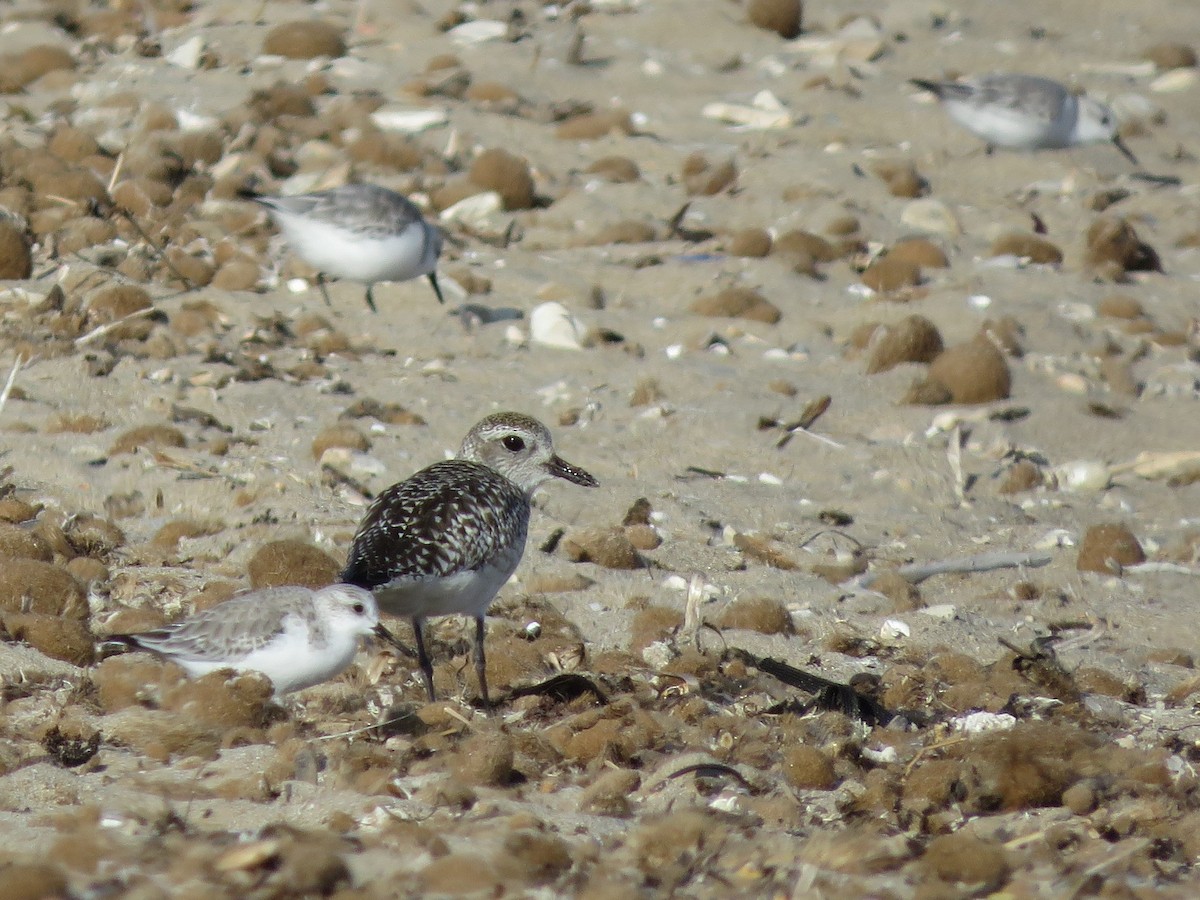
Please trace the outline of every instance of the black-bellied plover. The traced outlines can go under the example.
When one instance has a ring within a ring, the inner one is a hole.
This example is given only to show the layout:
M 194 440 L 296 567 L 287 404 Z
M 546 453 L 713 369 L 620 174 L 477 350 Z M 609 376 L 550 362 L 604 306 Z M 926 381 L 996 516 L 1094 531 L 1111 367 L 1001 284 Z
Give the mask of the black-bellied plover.
M 994 73 L 952 82 L 912 79 L 911 83 L 936 95 L 951 118 L 992 146 L 1029 150 L 1047 148 L 1062 148 L 1098 142 L 1111 142 L 1135 165 L 1138 161 L 1120 137 L 1116 118 L 1111 108 L 1096 100 L 1074 94 L 1059 82 L 1042 77 L 1008 73 Z
M 457 458 L 433 464 L 385 490 L 371 505 L 353 540 L 342 581 L 373 590 L 383 612 L 413 619 L 417 653 L 428 697 L 434 700 L 433 673 L 423 634 L 425 618 L 459 613 L 475 617 L 475 664 L 483 703 L 490 707 L 484 647 L 485 615 L 490 602 L 516 569 L 525 548 L 532 493 L 554 476 L 590 488 L 598 483 L 589 473 L 564 461 L 554 451 L 551 435 L 542 422 L 523 414 L 508 412 L 490 415 L 475 425 L 463 440 Z
M 374 635 L 398 647 L 403 647 L 379 621 L 377 602 L 370 592 L 350 584 L 336 584 L 317 590 L 299 586 L 271 587 L 248 592 L 177 622 L 147 632 L 109 636 L 104 640 L 149 652 L 180 665 L 191 678 L 221 669 L 261 672 L 270 678 L 277 696 L 323 682 L 345 669 L 354 657 L 361 637 Z
M 442 232 L 424 219 L 419 209 L 404 196 L 383 187 L 367 184 L 349 184 L 335 189 L 299 195 L 272 197 L 244 189 L 238 196 L 265 206 L 279 226 L 295 254 L 318 271 L 318 284 L 327 304 L 331 303 L 324 283 L 327 275 L 366 284 L 366 302 L 372 311 L 377 311 L 373 296 L 373 284 L 383 281 L 404 281 L 426 275 L 440 303 L 445 303 L 435 273 L 443 242 Z

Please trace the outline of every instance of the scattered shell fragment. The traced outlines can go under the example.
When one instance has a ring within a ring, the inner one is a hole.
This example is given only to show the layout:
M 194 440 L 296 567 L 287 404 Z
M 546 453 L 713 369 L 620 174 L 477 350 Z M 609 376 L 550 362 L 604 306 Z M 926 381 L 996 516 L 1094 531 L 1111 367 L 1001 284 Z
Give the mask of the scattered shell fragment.
M 550 301 L 537 306 L 530 312 L 530 338 L 535 343 L 563 349 L 581 349 L 586 331 L 585 326 L 567 310 L 567 308 L 558 302 Z

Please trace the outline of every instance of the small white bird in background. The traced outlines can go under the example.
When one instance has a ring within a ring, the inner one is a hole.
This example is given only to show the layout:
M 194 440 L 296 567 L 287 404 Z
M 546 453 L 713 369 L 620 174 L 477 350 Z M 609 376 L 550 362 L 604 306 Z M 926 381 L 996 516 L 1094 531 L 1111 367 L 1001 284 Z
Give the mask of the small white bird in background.
M 404 281 L 426 275 L 440 303 L 445 303 L 435 273 L 444 240 L 440 229 L 426 221 L 417 207 L 405 197 L 384 187 L 367 184 L 351 184 L 336 188 L 302 195 L 271 197 L 244 188 L 238 196 L 267 208 L 295 254 L 318 271 L 318 284 L 327 304 L 331 304 L 325 285 L 326 275 L 366 284 L 366 302 L 372 311 L 378 312 L 372 295 L 375 282 Z
M 433 670 L 423 637 L 425 618 L 460 613 L 476 620 L 475 663 L 482 701 L 489 708 L 484 641 L 486 609 L 515 570 L 524 552 L 531 508 L 530 499 L 539 486 L 557 477 L 588 488 L 598 485 L 593 476 L 556 455 L 548 428 L 533 417 L 517 413 L 496 413 L 475 424 L 464 439 L 457 458 L 433 464 L 383 491 L 369 508 L 353 540 L 342 581 L 374 591 L 383 612 L 412 619 L 417 653 L 429 701 L 434 699 Z
M 327 681 L 347 667 L 357 651 L 360 637 L 375 636 L 406 652 L 410 652 L 380 623 L 376 601 L 368 591 L 348 584 L 336 584 L 317 590 L 299 586 L 272 587 L 245 593 L 173 624 L 142 633 L 112 635 L 104 639 L 103 645 L 119 644 L 130 649 L 148 651 L 183 668 L 189 677 L 198 677 L 220 669 L 261 672 L 270 678 L 277 696 Z
M 1111 108 L 1097 100 L 1074 94 L 1059 82 L 1041 77 L 1008 73 L 993 73 L 952 82 L 911 79 L 912 84 L 935 95 L 951 118 L 986 142 L 990 149 L 995 146 L 1026 150 L 1062 148 L 1109 141 L 1136 166 L 1138 160 L 1121 139 L 1116 118 Z

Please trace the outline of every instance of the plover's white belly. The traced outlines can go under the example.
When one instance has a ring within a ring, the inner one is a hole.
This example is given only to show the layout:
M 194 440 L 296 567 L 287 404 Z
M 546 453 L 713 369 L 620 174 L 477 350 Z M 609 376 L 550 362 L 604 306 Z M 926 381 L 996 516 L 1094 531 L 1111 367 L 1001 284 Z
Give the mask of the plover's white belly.
M 433 267 L 425 264 L 425 249 L 427 242 L 424 226 L 419 222 L 411 223 L 401 231 L 381 238 L 374 234 L 359 234 L 348 228 L 336 226 L 317 220 L 288 215 L 280 217 L 280 223 L 288 240 L 298 255 L 315 268 L 328 275 L 370 284 L 381 281 L 402 281 L 428 273 Z
M 459 614 L 475 617 L 483 616 L 495 595 L 511 576 L 521 555 L 521 547 L 514 552 L 508 551 L 480 570 L 461 572 L 446 576 L 405 577 L 375 590 L 375 596 L 382 612 L 414 618 Z
M 308 628 L 293 622 L 286 630 L 271 641 L 245 655 L 224 660 L 214 658 L 205 660 L 175 659 L 193 677 L 198 677 L 223 668 L 234 668 L 240 671 L 252 670 L 263 673 L 271 679 L 276 696 L 314 685 L 326 680 L 349 665 L 358 648 L 358 636 L 333 634 L 330 640 L 320 648 L 310 645 Z
M 1002 106 L 949 101 L 945 105 L 949 115 L 961 125 L 991 144 L 1004 147 L 1028 149 L 1063 147 L 1069 145 L 1073 122 L 1061 114 L 1051 119 Z

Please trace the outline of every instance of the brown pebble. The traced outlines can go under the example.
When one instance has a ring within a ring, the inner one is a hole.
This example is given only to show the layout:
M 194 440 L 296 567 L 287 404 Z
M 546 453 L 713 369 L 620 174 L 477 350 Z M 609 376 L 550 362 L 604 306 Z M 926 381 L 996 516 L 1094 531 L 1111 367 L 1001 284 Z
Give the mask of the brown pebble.
M 316 546 L 300 540 L 286 539 L 264 544 L 249 561 L 247 569 L 252 589 L 286 585 L 300 585 L 313 588 L 320 588 L 335 582 L 342 568 L 333 557 Z
M 772 31 L 784 38 L 790 40 L 801 34 L 803 14 L 803 0 L 750 0 L 747 11 L 749 22 L 762 29 Z
M 473 734 L 464 741 L 458 749 L 451 764 L 453 774 L 466 784 L 477 786 L 502 786 L 510 782 L 513 776 L 514 742 L 507 732 L 497 729 L 486 729 Z
M 639 167 L 633 160 L 623 156 L 605 156 L 595 161 L 584 170 L 587 174 L 597 175 L 612 183 L 631 183 L 640 180 L 641 175 Z
M 1145 314 L 1144 308 L 1140 301 L 1131 296 L 1123 294 L 1108 295 L 1099 302 L 1097 309 L 1099 315 L 1112 318 L 1131 320 L 1142 318 Z
M 9 900 L 48 900 L 48 898 L 64 898 L 72 896 L 67 877 L 60 867 L 51 863 L 21 862 L 9 859 L 0 868 L 0 895 Z
M 749 630 L 768 635 L 780 634 L 787 635 L 795 633 L 791 617 L 784 603 L 773 597 L 755 597 L 737 598 L 722 610 L 716 621 L 720 628 Z
M 923 238 L 908 238 L 896 242 L 888 250 L 886 255 L 890 258 L 911 262 L 923 268 L 945 268 L 949 267 L 949 261 L 944 251 L 930 240 Z
M 534 184 L 529 164 L 522 158 L 499 148 L 485 150 L 474 160 L 468 174 L 470 181 L 484 190 L 495 191 L 503 198 L 505 210 L 531 209 L 534 203 Z
M 782 317 L 781 311 L 756 291 L 748 288 L 732 287 L 715 294 L 699 298 L 691 304 L 690 310 L 700 315 L 717 317 L 740 318 L 772 324 L 779 322 Z
M 921 860 L 921 867 L 939 880 L 958 885 L 973 895 L 991 894 L 999 890 L 1011 877 L 1011 867 L 1006 850 L 1001 846 L 964 831 L 959 831 L 937 836 L 929 844 Z
M 94 661 L 95 649 L 95 639 L 84 621 L 78 618 L 66 618 L 51 614 L 25 613 L 0 611 L 0 624 L 13 639 L 25 642 L 47 656 L 69 662 L 77 666 L 88 666 Z
M 33 613 L 45 616 L 84 620 L 89 616 L 86 594 L 79 582 L 65 570 L 45 562 L 31 559 L 10 559 L 0 569 L 0 609 L 16 613 Z
M 32 271 L 32 258 L 30 244 L 24 232 L 12 221 L 0 220 L 0 280 L 19 280 L 29 278 Z
M 888 371 L 901 363 L 930 363 L 944 350 L 942 338 L 936 326 L 924 316 L 912 315 L 893 325 L 884 327 L 881 332 L 873 331 L 873 345 L 866 369 L 866 374 L 874 374 Z
M 614 817 L 627 817 L 631 810 L 629 798 L 640 785 L 641 779 L 637 772 L 626 769 L 605 770 L 589 785 L 583 790 L 579 800 L 579 808 L 581 812 Z
M 568 559 L 574 562 L 591 562 L 610 569 L 636 569 L 645 567 L 646 563 L 634 547 L 621 526 L 607 527 L 599 527 L 573 530 L 561 541 L 561 549 Z
M 118 436 L 109 449 L 109 456 L 134 453 L 139 449 L 154 449 L 170 447 L 181 448 L 186 447 L 186 440 L 182 432 L 172 426 L 160 425 L 147 425 L 129 429 Z
M 738 174 L 735 163 L 730 159 L 713 165 L 701 152 L 697 151 L 688 156 L 683 163 L 682 178 L 689 195 L 711 196 L 720 193 L 735 182 Z
M 1057 265 L 1063 261 L 1063 253 L 1056 245 L 1037 235 L 1020 232 L 1009 232 L 997 238 L 992 242 L 988 255 L 994 257 L 1010 255 L 1029 260 L 1034 264 Z
M 634 220 L 625 220 L 599 229 L 585 242 L 590 245 L 601 246 L 613 244 L 631 244 L 652 242 L 657 240 L 657 231 L 653 226 L 645 222 Z
M 1143 548 L 1131 530 L 1123 524 L 1109 523 L 1089 527 L 1082 540 L 1077 560 L 1077 570 L 1098 572 L 1110 575 L 1120 575 L 1123 567 L 1143 563 L 1146 559 Z
M 328 22 L 317 20 L 286 22 L 273 28 L 267 34 L 263 43 L 263 53 L 294 59 L 310 59 L 318 57 L 338 58 L 345 55 L 346 48 L 341 29 Z
M 773 242 L 772 249 L 773 254 L 807 257 L 818 263 L 832 262 L 841 256 L 839 248 L 824 238 L 806 230 L 789 230 L 781 235 Z
M 998 493 L 1006 495 L 1027 491 L 1041 486 L 1044 480 L 1040 468 L 1033 462 L 1027 459 L 1023 459 L 1018 461 L 1009 468 L 1003 480 L 998 488 Z
M 327 450 L 334 448 L 343 448 L 359 452 L 367 452 L 371 446 L 370 440 L 364 433 L 354 426 L 349 424 L 340 424 L 325 428 L 315 437 L 311 446 L 311 452 L 314 460 L 320 461 Z
M 1175 42 L 1162 42 L 1146 48 L 1142 53 L 1142 57 L 1153 63 L 1156 68 L 1163 71 L 1180 68 L 1193 68 L 1197 66 L 1197 55 L 1194 49 L 1186 44 Z
M 772 250 L 772 239 L 768 231 L 761 228 L 748 228 L 733 233 L 728 240 L 726 247 L 727 252 L 732 256 L 746 258 L 761 258 L 767 256 Z
M 1097 219 L 1086 233 L 1085 267 L 1094 275 L 1112 280 L 1123 280 L 1128 271 L 1161 271 L 1161 264 L 1157 252 L 1139 238 L 1132 225 L 1123 218 L 1105 216 Z
M 817 748 L 801 744 L 791 748 L 785 753 L 782 765 L 784 777 L 793 788 L 804 790 L 828 790 L 835 786 L 837 781 L 832 760 Z
M 555 134 L 558 139 L 569 140 L 592 140 L 601 138 L 613 133 L 629 135 L 633 132 L 632 118 L 628 110 L 612 110 L 582 114 L 565 120 L 557 126 Z
M 929 369 L 929 379 L 942 385 L 949 391 L 954 403 L 982 403 L 1008 398 L 1011 386 L 1011 374 L 1005 357 L 985 336 L 977 336 L 974 340 L 946 349 L 934 359 Z
M 886 294 L 895 292 L 920 284 L 922 279 L 921 267 L 913 262 L 901 259 L 893 259 L 889 256 L 884 256 L 872 262 L 861 275 L 861 282 L 877 293 Z

